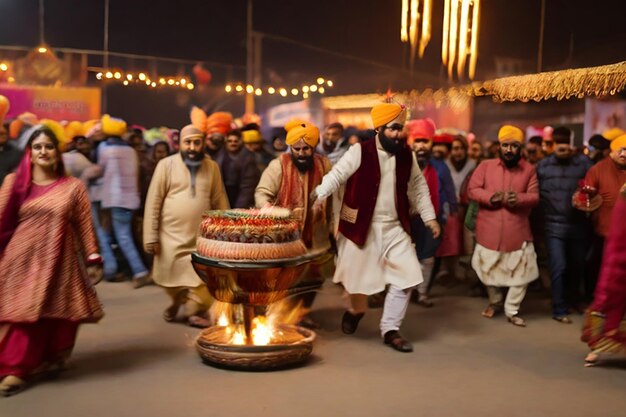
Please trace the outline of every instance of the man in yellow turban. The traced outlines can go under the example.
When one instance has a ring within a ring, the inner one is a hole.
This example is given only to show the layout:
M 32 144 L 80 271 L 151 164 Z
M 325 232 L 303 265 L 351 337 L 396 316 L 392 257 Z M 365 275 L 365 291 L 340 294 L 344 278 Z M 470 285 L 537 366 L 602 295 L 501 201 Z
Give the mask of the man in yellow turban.
M 309 196 L 312 190 L 320 184 L 323 176 L 330 171 L 331 165 L 329 160 L 316 152 L 316 147 L 319 141 L 319 129 L 312 123 L 296 119 L 286 123 L 287 137 L 286 141 L 290 151 L 280 155 L 270 163 L 263 173 L 255 192 L 256 207 L 280 206 L 292 210 L 294 216 L 300 220 L 301 237 L 310 252 L 324 253 L 330 249 L 331 218 L 332 212 L 331 204 L 323 204 L 320 210 L 314 209 Z M 303 285 L 308 285 L 313 281 L 320 282 L 319 265 L 313 264 Z M 316 293 L 307 293 L 302 299 L 304 308 L 310 309 Z M 301 324 L 310 326 L 312 323 L 308 317 Z
M 347 334 L 353 334 L 367 309 L 367 296 L 379 293 L 389 285 L 380 326 L 384 343 L 401 352 L 409 352 L 413 350 L 412 344 L 401 336 L 399 332 L 409 302 L 412 289 L 423 281 L 421 270 L 411 238 L 410 216 L 419 214 L 436 239 L 440 231 L 426 181 L 406 144 L 407 137 L 404 126 L 405 110 L 398 104 L 384 103 L 376 106 L 371 111 L 372 121 L 377 133 L 376 138 L 367 142 L 354 144 L 333 167 L 313 193 L 312 198 L 323 202 L 345 184 L 345 191 L 340 212 L 337 240 L 338 255 L 334 281 L 343 285 L 351 305 L 342 317 L 342 331 Z
M 133 215 L 141 206 L 139 183 L 140 164 L 135 151 L 121 136 L 125 134 L 127 130 L 126 121 L 105 115 L 101 118 L 102 132 L 106 138 L 97 148 L 96 163 L 102 168 L 103 173 L 90 188 L 94 213 L 94 220 L 104 264 L 104 279 L 110 281 L 118 281 L 124 278 L 118 273 L 119 265 L 111 247 L 112 237 L 114 235 L 121 252 L 129 264 L 132 274 L 133 286 L 137 289 L 150 281 L 149 272 L 139 252 L 132 233 L 132 223 Z M 98 221 L 98 212 L 105 213 L 110 213 L 112 230 L 113 234 L 107 233 Z
M 529 283 L 538 277 L 538 268 L 529 219 L 531 209 L 539 203 L 539 192 L 537 178 L 534 167 L 520 157 L 524 138 L 523 131 L 516 126 L 506 125 L 499 130 L 498 139 L 500 143 L 499 158 L 483 161 L 476 169 L 470 179 L 468 191 L 470 199 L 476 201 L 480 207 L 476 222 L 476 247 L 472 260 L 472 266 L 480 279 L 488 289 L 489 305 L 482 313 L 483 317 L 490 318 L 504 310 L 509 322 L 517 326 L 523 327 L 527 324 L 518 314 Z M 509 288 L 505 300 L 502 291 L 503 287 Z
M 274 159 L 274 154 L 267 150 L 265 141 L 259 129 L 259 126 L 255 124 L 250 124 L 241 128 L 242 137 L 245 148 L 254 155 L 256 161 L 257 167 L 260 172 L 264 171 L 272 159 Z

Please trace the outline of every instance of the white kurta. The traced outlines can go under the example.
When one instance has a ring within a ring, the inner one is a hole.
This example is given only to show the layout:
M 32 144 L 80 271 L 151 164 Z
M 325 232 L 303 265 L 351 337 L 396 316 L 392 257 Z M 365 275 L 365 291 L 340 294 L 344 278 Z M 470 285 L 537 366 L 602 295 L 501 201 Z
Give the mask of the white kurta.
M 228 208 L 228 202 L 217 163 L 206 156 L 196 173 L 195 196 L 191 189 L 191 175 L 180 154 L 176 154 L 162 160 L 158 163 L 147 194 L 144 217 L 144 245 L 159 241 L 162 251 L 154 257 L 153 278 L 156 283 L 165 287 L 197 287 L 203 283 L 192 268 L 191 254 L 196 248 L 196 240 L 203 211 L 214 209 L 220 210 Z
M 396 157 L 384 151 L 376 138 L 381 178 L 372 221 L 365 245 L 360 247 L 339 233 L 337 238 L 338 256 L 334 282 L 343 284 L 346 290 L 352 294 L 372 294 L 382 291 L 388 283 L 402 289 L 413 287 L 423 281 L 418 260 L 410 237 L 403 228 L 399 220 L 395 205 Z M 361 164 L 361 145 L 355 143 L 324 178 L 321 185 L 316 188 L 318 198 L 328 198 L 355 173 Z M 413 163 L 407 192 L 411 214 L 419 214 L 425 222 L 436 219 L 427 184 L 417 164 Z

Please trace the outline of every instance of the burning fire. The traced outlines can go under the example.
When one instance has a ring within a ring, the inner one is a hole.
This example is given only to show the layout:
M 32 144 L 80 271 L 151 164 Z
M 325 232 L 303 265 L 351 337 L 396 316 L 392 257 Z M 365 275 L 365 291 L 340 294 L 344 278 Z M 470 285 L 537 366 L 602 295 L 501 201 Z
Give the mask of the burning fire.
M 211 309 L 211 317 L 213 322 L 218 326 L 224 328 L 228 344 L 239 345 L 243 345 L 250 344 L 259 346 L 263 346 L 271 344 L 277 339 L 281 338 L 282 332 L 277 327 L 281 324 L 296 324 L 307 311 L 299 304 L 294 307 L 287 299 L 267 307 L 267 316 L 260 315 L 253 318 L 250 327 L 250 341 L 248 341 L 243 323 L 243 315 L 241 306 L 218 302 L 214 303 Z
M 273 334 L 273 328 L 268 325 L 268 319 L 264 316 L 258 316 L 253 319 L 252 324 L 252 329 L 251 331 L 253 344 L 262 346 L 270 344 Z

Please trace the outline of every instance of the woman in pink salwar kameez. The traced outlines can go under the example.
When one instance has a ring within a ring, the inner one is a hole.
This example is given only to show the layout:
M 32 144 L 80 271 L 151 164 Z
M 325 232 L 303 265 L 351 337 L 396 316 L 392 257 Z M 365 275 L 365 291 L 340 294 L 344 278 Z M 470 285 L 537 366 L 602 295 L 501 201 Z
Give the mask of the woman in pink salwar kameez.
M 587 366 L 595 365 L 605 354 L 617 355 L 626 358 L 626 322 L 625 318 L 626 310 L 626 184 L 624 184 L 617 202 L 612 212 L 611 225 L 605 244 L 601 274 L 596 287 L 594 299 L 586 314 L 583 330 L 582 340 L 588 344 L 591 350 L 585 359 Z
M 57 139 L 52 131 L 42 126 L 34 131 L 30 138 L 17 172 L 6 177 L 0 190 L 0 394 L 7 396 L 19 392 L 36 378 L 61 370 L 74 345 L 79 323 L 96 322 L 104 315 L 90 279 L 88 269 L 93 273 L 99 269 L 100 258 L 91 219 L 91 210 L 85 187 L 79 180 L 65 175 Z

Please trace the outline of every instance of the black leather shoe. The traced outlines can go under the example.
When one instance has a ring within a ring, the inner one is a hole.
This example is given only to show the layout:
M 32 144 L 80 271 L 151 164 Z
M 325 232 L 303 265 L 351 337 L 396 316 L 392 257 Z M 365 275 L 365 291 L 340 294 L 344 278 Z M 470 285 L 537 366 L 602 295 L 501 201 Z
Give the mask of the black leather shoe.
M 364 313 L 359 313 L 355 315 L 346 310 L 343 316 L 341 326 L 344 334 L 353 334 L 357 329 L 358 325 L 360 321 L 364 315 Z
M 412 352 L 413 348 L 412 344 L 402 337 L 397 330 L 392 330 L 385 333 L 384 338 L 384 343 L 391 346 L 394 349 L 401 352 Z

